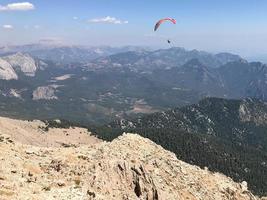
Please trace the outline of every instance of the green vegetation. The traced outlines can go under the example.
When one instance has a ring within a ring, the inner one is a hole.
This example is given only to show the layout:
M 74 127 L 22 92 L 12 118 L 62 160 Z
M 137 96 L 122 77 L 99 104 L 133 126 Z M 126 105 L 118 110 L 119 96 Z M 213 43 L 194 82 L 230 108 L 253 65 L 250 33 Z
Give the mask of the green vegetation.
M 264 117 L 267 113 L 266 105 L 258 101 L 249 100 L 245 101 L 229 100 L 210 98 L 202 101 L 198 104 L 162 113 L 158 113 L 130 121 L 115 121 L 107 126 L 97 127 L 92 127 L 90 130 L 94 132 L 97 136 L 105 140 L 111 140 L 125 132 L 137 133 L 152 140 L 153 141 L 176 154 L 178 158 L 186 162 L 203 167 L 208 167 L 210 170 L 223 173 L 231 177 L 236 181 L 247 181 L 250 189 L 258 195 L 266 195 L 267 193 L 267 132 L 267 124 Z M 246 106 L 247 112 L 245 115 L 250 120 L 246 121 L 240 115 L 240 106 Z

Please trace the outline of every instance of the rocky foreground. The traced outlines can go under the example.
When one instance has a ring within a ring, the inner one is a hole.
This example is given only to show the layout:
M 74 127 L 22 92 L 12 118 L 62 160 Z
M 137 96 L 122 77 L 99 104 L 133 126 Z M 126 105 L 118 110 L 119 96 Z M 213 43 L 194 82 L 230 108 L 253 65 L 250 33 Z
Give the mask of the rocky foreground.
M 15 141 L 10 136 L 0 132 L 0 200 L 14 199 L 25 200 L 38 199 L 75 200 L 91 199 L 116 200 L 135 200 L 139 199 L 146 200 L 220 200 L 224 199 L 239 200 L 259 200 L 248 190 L 245 181 L 241 184 L 233 182 L 230 178 L 218 173 L 213 173 L 185 163 L 177 159 L 175 155 L 159 146 L 149 140 L 133 134 L 125 134 L 112 142 L 100 142 L 93 144 L 58 147 L 39 147 L 20 143 Z

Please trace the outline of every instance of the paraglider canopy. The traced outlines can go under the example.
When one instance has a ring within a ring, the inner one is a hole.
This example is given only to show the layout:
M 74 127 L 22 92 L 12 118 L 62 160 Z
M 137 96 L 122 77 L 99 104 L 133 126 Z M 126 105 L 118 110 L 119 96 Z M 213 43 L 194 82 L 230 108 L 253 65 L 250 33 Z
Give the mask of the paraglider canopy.
M 154 31 L 157 31 L 161 24 L 168 21 L 173 22 L 171 23 L 176 24 L 176 20 L 171 18 L 165 18 L 160 20 L 156 23 L 156 24 L 154 28 Z

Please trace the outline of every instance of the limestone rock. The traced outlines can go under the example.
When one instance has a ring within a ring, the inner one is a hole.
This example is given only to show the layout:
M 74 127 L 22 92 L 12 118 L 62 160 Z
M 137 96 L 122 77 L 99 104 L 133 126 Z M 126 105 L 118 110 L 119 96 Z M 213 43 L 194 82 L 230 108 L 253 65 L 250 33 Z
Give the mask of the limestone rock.
M 110 143 L 106 142 L 102 142 L 91 145 L 79 145 L 74 147 L 64 148 L 55 148 L 35 147 L 15 142 L 13 144 L 6 142 L 0 143 L 0 157 L 5 158 L 4 162 L 0 162 L 1 173 L 6 175 L 0 179 L 2 187 L 0 191 L 0 199 L 55 199 L 59 200 L 68 199 L 72 199 L 121 200 L 177 200 L 175 199 L 184 200 L 225 200 L 229 199 L 238 200 L 259 200 L 247 188 L 247 182 L 241 184 L 233 182 L 230 178 L 218 173 L 213 173 L 207 170 L 203 170 L 198 167 L 190 165 L 181 161 L 176 158 L 175 154 L 165 150 L 151 141 L 134 134 L 124 134 Z M 10 169 L 15 168 L 17 173 L 10 173 Z M 0 138 L 8 138 L 0 134 Z
M 34 89 L 33 96 L 33 100 L 43 100 L 41 99 L 50 100 L 57 99 L 57 97 L 55 95 L 55 88 L 52 86 L 41 86 L 43 87 L 38 87 L 35 91 Z
M 18 78 L 18 77 L 16 73 L 10 64 L 6 61 L 0 58 L 0 79 L 5 80 L 10 80 L 14 79 L 17 80 Z
M 31 56 L 27 54 L 19 53 L 15 53 L 17 54 L 10 55 L 2 58 L 5 60 L 14 68 L 18 69 L 23 72 L 26 76 L 35 76 L 36 70 L 37 72 L 37 66 L 34 59 Z

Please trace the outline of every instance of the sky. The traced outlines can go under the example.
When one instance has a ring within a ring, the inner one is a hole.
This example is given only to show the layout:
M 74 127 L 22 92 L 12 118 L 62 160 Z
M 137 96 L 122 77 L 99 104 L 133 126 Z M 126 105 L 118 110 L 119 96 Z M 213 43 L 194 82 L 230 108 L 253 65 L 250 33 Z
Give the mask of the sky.
M 177 46 L 184 47 L 188 49 L 198 49 L 213 52 L 227 51 L 240 54 L 249 57 L 259 57 L 267 55 L 267 15 L 267 0 L 221 0 L 30 0 L 26 1 L 14 0 L 0 0 L 0 44 L 5 45 L 10 44 L 15 45 L 48 41 L 58 43 L 94 46 L 99 45 L 106 45 L 117 46 L 130 45 L 164 47 L 168 47 L 166 40 L 169 39 L 172 41 L 172 46 Z M 166 17 L 176 18 L 177 22 L 176 26 L 170 23 L 163 24 L 157 32 L 153 31 L 154 24 L 160 19 Z

